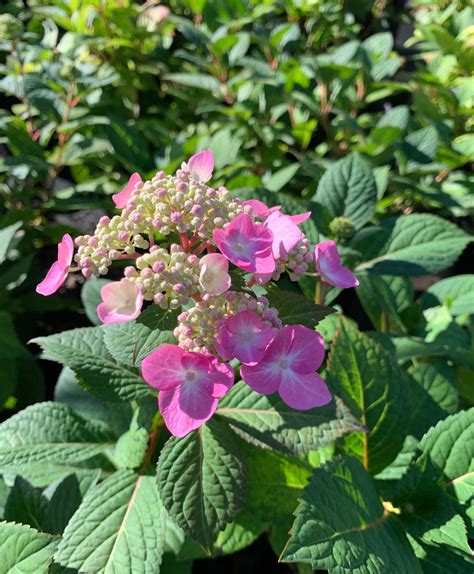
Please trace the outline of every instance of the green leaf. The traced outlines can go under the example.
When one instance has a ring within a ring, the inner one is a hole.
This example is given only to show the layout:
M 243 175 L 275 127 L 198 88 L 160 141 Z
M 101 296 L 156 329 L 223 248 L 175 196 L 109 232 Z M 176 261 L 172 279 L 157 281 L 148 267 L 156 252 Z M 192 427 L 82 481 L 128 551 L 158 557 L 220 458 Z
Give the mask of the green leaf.
M 8 226 L 0 229 L 0 264 L 4 261 L 8 253 L 10 245 L 17 231 L 22 227 L 23 223 L 22 221 L 18 221 Z
M 334 442 L 338 439 L 350 432 L 363 430 L 363 428 L 339 398 L 324 407 L 303 411 L 290 408 L 276 395 L 262 395 L 255 392 L 242 381 L 235 385 L 227 395 L 220 401 L 217 414 L 225 420 L 237 434 L 247 441 L 263 447 L 270 448 L 284 452 L 297 454 L 310 451 Z
M 86 389 L 99 398 L 112 402 L 119 401 L 126 401 L 148 396 L 151 390 L 136 371 L 116 362 L 107 349 L 104 340 L 105 329 L 98 327 L 87 327 L 64 332 L 46 337 L 39 337 L 32 341 L 41 346 L 47 357 L 73 369 L 80 377 L 79 381 Z
M 269 191 L 276 192 L 281 190 L 295 175 L 300 168 L 300 164 L 296 163 L 295 164 L 291 164 L 284 167 L 271 174 L 271 175 L 263 180 L 265 186 Z
M 451 481 L 461 482 L 474 472 L 474 407 L 447 417 L 426 433 L 420 444 L 422 451 L 427 453 L 435 466 Z
M 422 305 L 425 309 L 431 307 L 444 304 L 448 307 L 450 314 L 454 316 L 468 314 L 474 314 L 474 274 L 470 275 L 459 275 L 447 278 L 437 282 L 430 286 L 420 299 Z
M 9 360 L 18 358 L 23 359 L 30 357 L 30 354 L 21 342 L 17 334 L 10 314 L 5 311 L 0 311 L 0 359 L 4 359 Z
M 353 154 L 336 162 L 325 172 L 318 185 L 316 199 L 327 208 L 332 217 L 344 216 L 350 219 L 357 230 L 370 220 L 374 212 L 377 199 L 377 186 L 369 166 L 359 155 Z
M 58 548 L 55 559 L 60 565 L 86 572 L 109 574 L 121 572 L 131 572 L 138 574 L 154 574 L 159 571 L 164 545 L 164 516 L 153 476 L 141 476 L 126 470 L 115 473 L 97 486 L 88 491 L 81 505 L 68 524 Z
M 166 310 L 162 309 L 157 305 L 150 305 L 141 314 L 136 321 L 138 324 L 142 324 L 152 330 L 157 330 L 165 332 L 168 331 L 172 331 L 176 326 L 178 314 L 179 316 L 179 311 L 170 309 Z
M 402 143 L 402 152 L 408 160 L 406 168 L 406 172 L 410 173 L 421 169 L 427 164 L 431 163 L 436 154 L 438 147 L 438 134 L 436 130 L 432 125 L 409 134 Z
M 112 446 L 110 433 L 96 423 L 87 421 L 78 416 L 68 406 L 55 403 L 40 403 L 26 408 L 0 425 L 0 472 L 7 475 L 23 474 L 26 468 L 31 474 L 41 473 L 46 463 L 53 463 L 60 466 L 66 466 L 90 459 L 96 455 L 103 452 Z
M 390 126 L 398 128 L 404 130 L 408 127 L 409 119 L 410 115 L 408 106 L 402 105 L 392 108 L 382 115 L 381 119 L 377 122 L 377 127 L 381 127 Z
M 93 325 L 101 325 L 102 323 L 98 317 L 96 311 L 97 307 L 101 302 L 100 289 L 106 284 L 111 281 L 104 279 L 98 279 L 94 278 L 85 282 L 81 290 L 81 299 L 86 315 Z
M 61 534 L 80 505 L 85 492 L 96 484 L 100 475 L 100 471 L 85 472 L 81 475 L 71 474 L 51 485 L 45 490 L 44 494 L 50 495 L 50 498 L 45 515 L 43 529 L 53 534 Z
M 358 273 L 358 277 L 360 284 L 356 290 L 357 295 L 370 319 L 374 326 L 378 330 L 383 330 L 395 333 L 405 333 L 407 330 L 401 317 L 401 313 L 410 306 L 414 296 L 413 292 L 413 288 L 409 280 L 403 277 L 384 276 L 371 273 Z
M 413 380 L 411 391 L 411 404 L 409 420 L 407 422 L 408 432 L 417 438 L 421 438 L 426 431 L 440 420 L 455 412 L 458 406 L 458 394 L 455 384 L 453 372 L 443 361 L 432 363 L 424 362 L 412 367 L 409 372 Z
M 162 75 L 162 80 L 166 80 L 186 86 L 193 87 L 216 93 L 220 92 L 220 82 L 210 75 L 206 74 L 175 73 Z
M 449 571 L 449 574 L 472 574 L 474 563 L 471 557 L 453 550 L 445 546 L 425 542 L 421 540 L 417 540 L 408 534 L 408 538 L 420 563 L 424 574 L 445 574 Z
M 157 468 L 158 487 L 164 506 L 180 527 L 205 548 L 209 550 L 218 535 L 238 512 L 242 504 L 245 484 L 245 466 L 234 437 L 224 425 L 212 420 L 206 425 L 182 438 L 170 438 L 161 452 Z
M 275 286 L 269 286 L 267 290 L 267 295 L 270 305 L 278 309 L 279 317 L 284 324 L 301 324 L 312 329 L 323 319 L 330 314 L 336 312 L 333 308 L 315 304 L 304 296 L 296 292 L 281 289 Z
M 339 327 L 328 362 L 328 383 L 331 390 L 342 399 L 352 413 L 368 429 L 368 433 L 355 433 L 345 438 L 345 447 L 363 460 L 366 467 L 372 474 L 378 473 L 393 460 L 401 449 L 406 432 L 406 419 L 411 381 L 405 373 L 384 349 L 346 320 L 341 318 Z
M 39 530 L 43 530 L 42 526 L 48 503 L 47 499 L 43 495 L 40 489 L 33 487 L 30 483 L 19 476 L 17 476 L 5 504 L 5 508 L 4 517 L 6 521 L 23 523 Z
M 2 557 L 1 569 L 3 574 L 48 574 L 50 566 L 57 543 L 52 536 L 40 532 L 25 525 L 8 522 L 0 522 L 0 547 L 2 550 Z
M 139 367 L 145 357 L 165 343 L 172 343 L 176 342 L 171 331 L 161 331 L 158 329 L 152 329 L 144 324 L 136 321 L 103 326 L 104 332 L 104 342 L 108 350 L 115 360 L 128 366 L 133 367 Z
M 373 481 L 357 460 L 351 457 L 344 457 L 335 460 L 315 469 L 296 509 L 296 518 L 291 531 L 291 536 L 280 559 L 285 562 L 298 562 L 309 563 L 315 569 L 328 570 L 333 574 L 384 574 L 388 572 L 412 574 L 420 574 L 421 570 L 417 560 L 395 516 L 386 512 L 380 500 Z
M 356 249 L 361 249 L 368 258 L 366 262 L 358 266 L 358 270 L 369 269 L 381 274 L 394 275 L 416 276 L 439 272 L 453 264 L 471 239 L 467 234 L 451 222 L 430 214 L 413 214 L 385 220 L 381 225 L 377 234 L 369 237 L 359 245 L 355 245 Z

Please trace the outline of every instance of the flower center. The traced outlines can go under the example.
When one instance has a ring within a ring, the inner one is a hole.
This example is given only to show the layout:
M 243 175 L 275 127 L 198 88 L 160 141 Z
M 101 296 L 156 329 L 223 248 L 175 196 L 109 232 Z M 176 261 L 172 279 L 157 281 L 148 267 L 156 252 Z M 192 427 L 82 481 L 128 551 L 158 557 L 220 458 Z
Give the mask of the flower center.
M 185 380 L 188 382 L 191 382 L 195 380 L 196 376 L 195 372 L 191 371 L 188 371 L 185 376 Z
M 284 369 L 288 369 L 289 367 L 289 361 L 286 359 L 284 358 L 280 360 L 279 363 L 280 368 Z

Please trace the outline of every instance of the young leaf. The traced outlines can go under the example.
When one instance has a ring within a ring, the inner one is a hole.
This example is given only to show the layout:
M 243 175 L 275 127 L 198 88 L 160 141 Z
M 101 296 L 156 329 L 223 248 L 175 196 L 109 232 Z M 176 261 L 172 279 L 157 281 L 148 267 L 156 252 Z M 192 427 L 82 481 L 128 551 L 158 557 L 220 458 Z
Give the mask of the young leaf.
M 328 382 L 331 390 L 341 398 L 353 414 L 368 429 L 368 433 L 355 433 L 345 439 L 346 448 L 364 460 L 365 467 L 373 474 L 379 472 L 392 461 L 400 450 L 407 431 L 406 426 L 407 409 L 409 404 L 410 379 L 385 350 L 366 335 L 358 331 L 350 322 L 341 318 L 339 327 L 328 362 Z
M 385 574 L 389 572 L 412 574 L 421 574 L 421 568 L 395 516 L 385 511 L 372 480 L 358 461 L 351 457 L 341 457 L 314 470 L 309 483 L 305 489 L 296 510 L 296 518 L 291 531 L 291 536 L 282 554 L 281 560 L 285 562 L 298 562 L 309 563 L 315 569 L 328 570 L 333 574 L 347 574 L 357 571 L 358 574 Z
M 25 573 L 44 574 L 48 574 L 50 565 L 52 561 L 57 542 L 52 536 L 38 531 L 25 525 L 8 522 L 0 522 L 1 570 L 6 574 L 21 574 Z
M 297 454 L 310 451 L 334 442 L 339 438 L 352 431 L 361 431 L 365 429 L 350 412 L 339 398 L 325 407 L 303 411 L 290 408 L 276 395 L 262 395 L 255 392 L 242 381 L 235 385 L 231 390 L 220 402 L 217 414 L 225 420 L 237 434 L 247 441 L 257 445 L 289 453 Z
M 160 455 L 157 468 L 158 487 L 164 506 L 180 527 L 205 548 L 210 550 L 217 535 L 232 519 L 237 513 L 242 505 L 245 482 L 245 466 L 233 434 L 223 424 L 212 420 L 207 424 L 183 438 L 178 439 L 173 437 L 167 442 Z
M 370 220 L 374 212 L 377 199 L 377 186 L 369 166 L 358 154 L 353 154 L 334 163 L 324 174 L 319 183 L 316 196 L 317 201 L 327 208 L 332 217 L 344 216 L 350 219 L 358 230 Z
M 107 349 L 104 340 L 105 331 L 100 327 L 88 327 L 64 332 L 46 337 L 40 337 L 32 340 L 45 351 L 47 357 L 73 369 L 80 377 L 80 383 L 94 395 L 105 400 L 115 402 L 141 398 L 150 394 L 149 388 L 138 373 L 132 369 L 117 363 Z
M 378 234 L 372 235 L 362 244 L 354 247 L 362 249 L 369 260 L 359 265 L 358 270 L 370 269 L 374 272 L 389 275 L 417 276 L 441 271 L 454 263 L 471 239 L 467 234 L 451 222 L 431 214 L 413 214 L 385 220 L 380 227 Z
M 449 308 L 449 312 L 454 316 L 468 314 L 474 314 L 474 274 L 470 275 L 458 275 L 441 280 L 430 286 L 422 296 L 420 300 L 424 309 L 444 304 Z
M 77 569 L 82 572 L 94 572 L 106 574 L 121 572 L 131 572 L 138 574 L 154 574 L 159 570 L 164 546 L 164 518 L 161 504 L 153 477 L 138 475 L 131 471 L 122 470 L 115 473 L 100 484 L 87 492 L 82 503 L 67 526 L 55 557 L 56 562 L 65 567 Z

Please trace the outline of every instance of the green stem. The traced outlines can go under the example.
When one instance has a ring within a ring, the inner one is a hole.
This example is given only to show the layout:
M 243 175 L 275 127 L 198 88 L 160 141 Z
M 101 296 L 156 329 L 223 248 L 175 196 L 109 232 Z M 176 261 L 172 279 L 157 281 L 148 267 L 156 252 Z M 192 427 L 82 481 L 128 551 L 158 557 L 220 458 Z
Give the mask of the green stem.
M 317 277 L 316 281 L 315 292 L 315 303 L 319 305 L 324 305 L 327 284 L 320 278 L 322 277 Z

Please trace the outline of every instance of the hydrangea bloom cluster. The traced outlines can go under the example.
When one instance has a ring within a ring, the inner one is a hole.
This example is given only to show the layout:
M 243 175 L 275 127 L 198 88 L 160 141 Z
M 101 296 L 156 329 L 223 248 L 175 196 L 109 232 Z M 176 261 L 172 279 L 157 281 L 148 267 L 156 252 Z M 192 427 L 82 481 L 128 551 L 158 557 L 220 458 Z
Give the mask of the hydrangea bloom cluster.
M 278 280 L 285 271 L 293 281 L 308 273 L 333 286 L 344 288 L 359 285 L 350 269 L 342 267 L 336 243 L 327 240 L 313 247 L 299 227 L 311 213 L 292 215 L 284 214 L 279 206 L 270 208 L 258 200 L 242 202 L 232 198 L 224 187 L 214 188 L 208 184 L 214 168 L 213 155 L 208 149 L 195 155 L 172 176 L 160 171 L 149 181 L 144 182 L 139 174 L 132 174 L 127 186 L 112 198 L 120 214 L 111 218 L 102 216 L 94 234 L 76 237 L 77 253 L 70 235 L 65 235 L 58 247 L 58 258 L 37 288 L 38 293 L 49 296 L 61 287 L 69 272 L 80 271 L 87 278 L 106 274 L 113 261 L 126 261 L 121 280 L 108 283 L 101 289 L 102 301 L 96 310 L 103 323 L 125 322 L 137 318 L 148 301 L 165 309 L 181 309 L 174 332 L 176 343 L 163 345 L 145 358 L 142 365 L 142 375 L 146 382 L 159 392 L 159 408 L 169 430 L 179 438 L 204 424 L 216 411 L 219 399 L 229 391 L 234 381 L 234 370 L 229 363 L 240 365 L 240 377 L 256 392 L 266 394 L 278 392 L 282 400 L 294 409 L 309 409 L 327 404 L 332 398 L 326 384 L 316 373 L 324 358 L 324 342 L 318 333 L 302 325 L 282 325 L 276 308 L 271 307 L 267 298 L 255 294 L 252 286 Z M 243 291 L 232 290 L 232 265 L 246 285 Z

